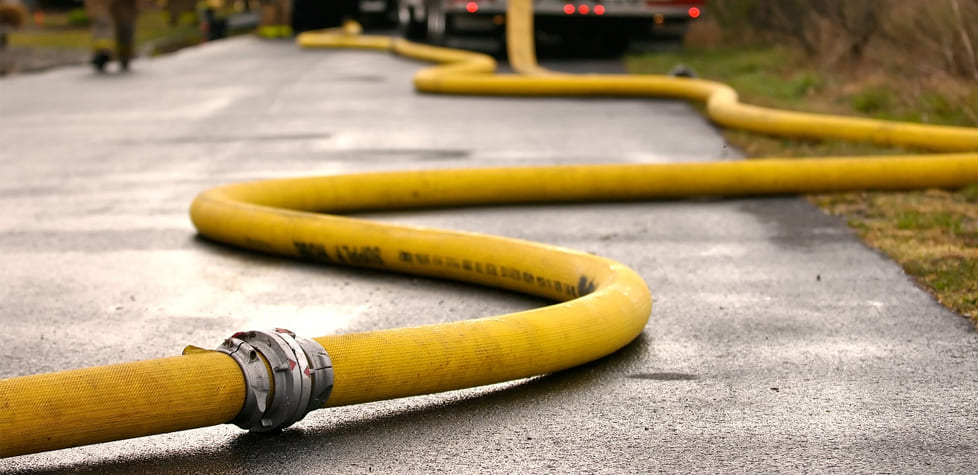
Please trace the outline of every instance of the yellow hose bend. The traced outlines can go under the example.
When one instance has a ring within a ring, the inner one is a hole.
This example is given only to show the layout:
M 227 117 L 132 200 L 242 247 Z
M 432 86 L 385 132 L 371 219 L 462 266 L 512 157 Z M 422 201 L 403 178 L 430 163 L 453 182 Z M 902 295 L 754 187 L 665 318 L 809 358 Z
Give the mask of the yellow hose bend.
M 526 76 L 495 76 L 496 61 L 486 55 L 416 44 L 397 39 L 360 36 L 354 23 L 332 31 L 299 35 L 298 42 L 304 47 L 352 47 L 387 51 L 440 64 L 418 72 L 413 81 L 420 92 L 461 94 L 663 96 L 705 102 L 709 117 L 721 125 L 777 135 L 842 138 L 966 153 L 900 157 L 809 159 L 655 165 L 620 165 L 415 171 L 274 180 L 225 186 L 202 193 L 192 204 L 191 216 L 201 235 L 237 246 L 335 264 L 354 265 L 476 283 L 540 296 L 560 303 L 529 311 L 446 324 L 315 338 L 332 357 L 336 385 L 326 405 L 333 406 L 468 387 L 561 370 L 609 354 L 635 338 L 647 324 L 652 300 L 642 279 L 626 267 L 603 258 L 544 244 L 468 233 L 383 224 L 322 213 L 487 204 L 649 199 L 702 195 L 750 195 L 874 189 L 957 187 L 978 181 L 978 130 L 785 112 L 741 104 L 732 88 L 710 81 L 654 76 L 561 75 L 539 68 L 532 53 L 532 12 L 529 0 L 509 0 L 509 40 L 513 66 Z M 1 380 L 0 387 L 0 453 L 2 457 L 228 422 L 238 413 L 244 401 L 245 383 L 236 363 L 220 352 L 191 352 L 180 357 Z
M 485 235 L 385 224 L 321 214 L 373 210 L 538 202 L 570 202 L 592 200 L 627 200 L 706 195 L 757 195 L 874 188 L 907 189 L 925 186 L 955 187 L 978 180 L 978 163 L 973 155 L 961 154 L 892 159 L 775 160 L 689 164 L 569 166 L 413 171 L 286 179 L 231 185 L 202 193 L 193 203 L 190 214 L 201 235 L 236 246 L 335 264 L 355 265 L 487 285 L 568 302 L 526 312 L 432 326 L 317 338 L 333 359 L 336 384 L 327 405 L 334 406 L 468 387 L 546 373 L 574 366 L 611 353 L 636 337 L 648 321 L 651 300 L 643 281 L 626 267 L 602 258 L 553 246 Z
M 593 255 L 532 242 L 460 232 L 376 223 L 357 219 L 320 214 L 324 212 L 549 200 L 581 194 L 570 187 L 527 193 L 526 188 L 546 182 L 553 174 L 554 168 L 384 173 L 275 180 L 227 186 L 203 193 L 192 203 L 191 216 L 200 233 L 207 237 L 238 246 L 329 263 L 353 265 L 489 285 L 566 302 L 526 312 L 430 326 L 316 338 L 332 358 L 336 383 L 327 405 L 334 406 L 469 387 L 556 371 L 590 361 L 621 348 L 641 332 L 650 314 L 650 295 L 641 278 L 624 266 Z

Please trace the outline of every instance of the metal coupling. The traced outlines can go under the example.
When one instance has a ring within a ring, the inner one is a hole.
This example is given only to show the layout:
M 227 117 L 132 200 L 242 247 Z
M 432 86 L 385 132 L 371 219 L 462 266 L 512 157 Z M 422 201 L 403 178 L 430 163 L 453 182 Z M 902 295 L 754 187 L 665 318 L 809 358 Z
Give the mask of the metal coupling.
M 278 329 L 238 332 L 227 339 L 215 350 L 230 355 L 238 364 L 243 372 L 247 388 L 246 399 L 240 412 L 231 422 L 244 429 L 257 432 L 267 432 L 285 428 L 300 420 L 308 413 L 322 406 L 328 398 L 332 389 L 334 377 L 331 361 L 325 349 L 314 340 L 298 337 L 290 330 Z

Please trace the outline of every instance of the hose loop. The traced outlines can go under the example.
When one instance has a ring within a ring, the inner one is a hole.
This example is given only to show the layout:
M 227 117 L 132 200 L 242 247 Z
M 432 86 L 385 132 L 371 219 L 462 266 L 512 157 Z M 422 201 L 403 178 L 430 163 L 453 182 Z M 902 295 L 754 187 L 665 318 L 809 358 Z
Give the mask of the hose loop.
M 239 332 L 224 341 L 216 350 L 227 354 L 233 358 L 244 374 L 247 390 L 245 400 L 240 413 L 230 422 L 244 429 L 256 432 L 268 432 L 283 429 L 302 419 L 306 414 L 324 405 L 332 390 L 334 377 L 331 360 L 323 347 L 313 340 L 299 337 L 289 330 L 277 329 Z

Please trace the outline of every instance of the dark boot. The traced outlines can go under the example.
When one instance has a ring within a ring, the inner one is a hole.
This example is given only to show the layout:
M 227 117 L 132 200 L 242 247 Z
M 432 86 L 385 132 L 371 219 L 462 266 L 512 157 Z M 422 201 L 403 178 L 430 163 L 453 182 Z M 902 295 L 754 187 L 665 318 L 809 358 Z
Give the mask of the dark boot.
M 111 61 L 111 55 L 108 51 L 104 50 L 97 50 L 94 54 L 91 60 L 91 63 L 97 72 L 104 72 L 106 64 Z

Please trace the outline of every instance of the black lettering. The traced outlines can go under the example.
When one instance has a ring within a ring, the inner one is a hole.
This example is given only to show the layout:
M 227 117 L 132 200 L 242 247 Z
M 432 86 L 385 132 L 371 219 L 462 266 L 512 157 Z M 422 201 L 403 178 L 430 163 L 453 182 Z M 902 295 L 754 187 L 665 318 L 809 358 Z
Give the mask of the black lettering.
M 591 293 L 596 289 L 595 284 L 593 280 L 589 280 L 586 276 L 581 276 L 579 279 L 577 291 L 578 291 L 578 295 L 582 296 L 587 295 Z
M 293 244 L 298 256 L 310 260 L 322 262 L 332 262 L 324 246 L 317 244 L 294 241 Z
M 345 246 L 337 247 L 337 256 L 344 262 L 348 262 L 353 265 L 376 266 L 383 266 L 384 262 L 382 257 L 380 248 L 375 246 Z
M 564 293 L 573 298 L 577 298 L 578 297 L 577 288 L 572 285 L 571 285 L 564 283 Z

